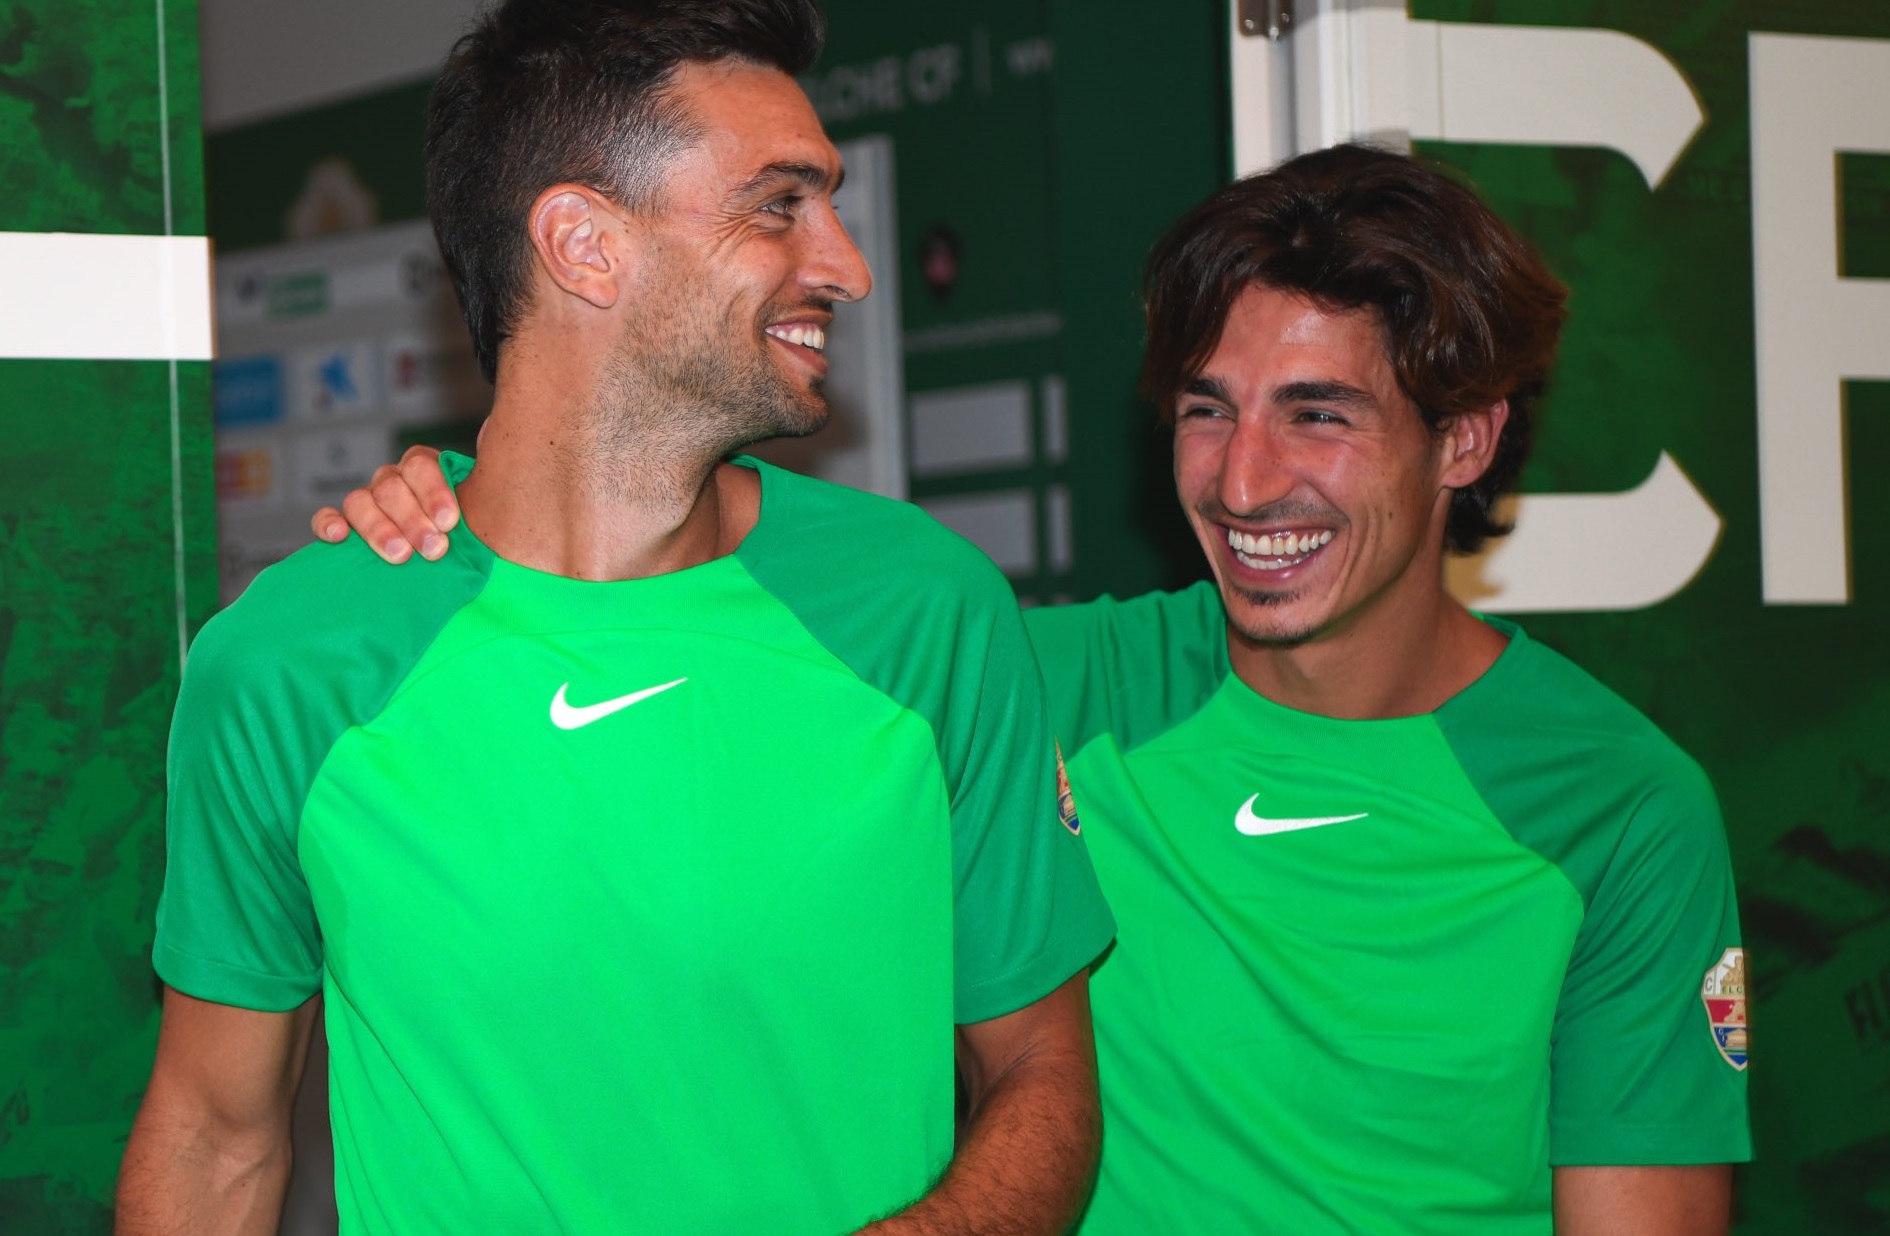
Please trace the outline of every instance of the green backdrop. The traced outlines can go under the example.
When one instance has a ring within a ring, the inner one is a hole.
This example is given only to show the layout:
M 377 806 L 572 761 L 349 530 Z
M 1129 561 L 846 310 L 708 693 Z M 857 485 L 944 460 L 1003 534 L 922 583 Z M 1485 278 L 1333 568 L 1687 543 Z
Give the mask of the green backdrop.
M 1890 8 L 1875 0 L 1783 5 L 1746 0 L 1654 5 L 1616 0 L 1419 0 L 1412 15 L 1442 20 L 1603 27 L 1636 35 L 1666 55 L 1693 84 L 1707 121 L 1656 192 L 1621 155 L 1606 151 L 1436 144 L 1426 151 L 1467 171 L 1497 207 L 1540 246 L 1572 290 L 1570 327 L 1525 489 L 1603 491 L 1637 484 L 1663 448 L 1680 461 L 1725 522 L 1719 545 L 1701 573 L 1673 599 L 1637 613 L 1534 616 L 1529 627 L 1639 704 L 1708 768 L 1728 818 L 1750 960 L 1755 1163 L 1741 1174 L 1742 1233 L 1859 1233 L 1890 1231 L 1890 639 L 1890 383 L 1849 382 L 1847 390 L 1852 600 L 1844 606 L 1766 606 L 1761 602 L 1748 35 L 1751 30 L 1890 40 Z M 1857 154 L 1840 158 L 1844 276 L 1890 275 L 1890 155 Z
M 1526 490 L 1619 490 L 1640 481 L 1663 448 L 1680 460 L 1726 524 L 1704 571 L 1674 598 L 1638 613 L 1529 616 L 1528 624 L 1650 713 L 1708 766 L 1724 800 L 1751 947 L 1758 1162 L 1741 1174 L 1742 1233 L 1859 1233 L 1890 1230 L 1890 652 L 1890 519 L 1890 394 L 1882 383 L 1848 385 L 1853 597 L 1847 606 L 1768 607 L 1760 603 L 1747 36 L 1752 29 L 1890 39 L 1890 10 L 1877 0 L 1781 5 L 1745 0 L 1414 0 L 1413 17 L 1446 21 L 1605 27 L 1638 35 L 1670 58 L 1698 91 L 1707 123 L 1657 192 L 1618 154 L 1593 150 L 1430 144 L 1426 152 L 1463 168 L 1540 245 L 1573 291 L 1573 322 Z M 962 1 L 945 7 L 830 0 L 831 50 L 811 83 L 837 137 L 885 133 L 895 138 L 905 329 L 921 336 L 1003 320 L 1029 327 L 986 342 L 908 352 L 908 386 L 915 391 L 1002 379 L 1062 376 L 1069 412 L 1068 456 L 1023 471 L 915 483 L 917 497 L 1003 486 L 1067 486 L 1073 517 L 1072 563 L 1016 581 L 1025 597 L 1135 592 L 1195 577 L 1199 557 L 1173 508 L 1164 442 L 1132 394 L 1138 350 L 1137 269 L 1156 234 L 1229 173 L 1225 10 L 1220 0 L 1181 0 L 1156 8 L 1123 0 Z M 225 248 L 280 240 L 282 212 L 315 158 L 344 154 L 377 196 L 386 222 L 418 215 L 419 85 L 218 135 L 210 142 L 213 228 Z M 1890 276 L 1890 158 L 1843 156 L 1844 273 Z M 934 296 L 922 275 L 918 239 L 937 226 L 958 237 L 962 269 L 950 297 Z M 119 992 L 148 979 L 126 963 Z M 82 553 L 98 545 L 97 533 L 71 533 Z
M 0 360 L 0 1228 L 9 1233 L 109 1232 L 111 1192 L 124 1139 L 152 1059 L 157 1008 L 148 952 L 162 863 L 163 754 L 185 631 L 201 622 L 215 599 L 207 364 L 201 363 Z M 203 235 L 196 4 L 184 0 L 0 0 L 0 231 Z

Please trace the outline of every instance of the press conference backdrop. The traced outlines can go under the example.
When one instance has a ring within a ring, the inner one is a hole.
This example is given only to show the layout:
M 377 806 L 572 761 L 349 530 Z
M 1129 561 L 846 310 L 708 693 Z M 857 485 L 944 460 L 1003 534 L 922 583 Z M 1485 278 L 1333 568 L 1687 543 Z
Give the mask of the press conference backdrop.
M 0 0 L 0 1230 L 13 1234 L 108 1232 L 115 1170 L 156 1041 L 157 1000 L 148 954 L 162 859 L 163 752 L 184 642 L 215 604 L 208 392 L 209 301 L 198 98 L 196 6 L 192 0 Z
M 1644 558 L 1705 518 L 1719 529 L 1668 597 L 1637 608 L 1522 615 L 1531 627 L 1647 710 L 1708 766 L 1726 807 L 1752 954 L 1753 1079 L 1760 1160 L 1741 1175 L 1741 1233 L 1865 1233 L 1890 1227 L 1890 646 L 1880 634 L 1890 616 L 1890 397 L 1875 364 L 1890 353 L 1881 291 L 1890 275 L 1890 147 L 1882 132 L 1890 15 L 1877 0 L 1647 5 L 1616 0 L 1415 0 L 1409 18 L 1450 25 L 1624 31 L 1655 51 L 1697 99 L 1703 122 L 1656 184 L 1620 153 L 1555 140 L 1423 145 L 1471 174 L 1572 284 L 1574 320 L 1527 490 L 1544 495 L 1678 494 L 1664 457 L 1698 500 L 1638 508 L 1597 535 L 1620 561 Z M 888 136 L 895 168 L 912 495 L 993 534 L 1021 595 L 1036 600 L 1131 592 L 1188 578 L 1196 559 L 1173 514 L 1159 438 L 1131 393 L 1137 352 L 1136 269 L 1157 231 L 1229 173 L 1228 10 L 1216 0 L 1149 8 L 1124 0 L 907 6 L 830 0 L 834 39 L 808 87 L 836 137 Z M 158 770 L 179 641 L 213 600 L 202 366 L 178 363 L 175 433 L 169 361 L 0 360 L 0 948 L 0 1226 L 27 1232 L 104 1231 L 112 1172 L 149 1058 L 154 1006 L 147 951 L 157 874 Z M 191 19 L 162 5 L 167 57 L 159 62 L 151 9 L 75 0 L 0 0 L 0 229 L 155 234 L 200 232 L 196 163 Z M 341 154 L 387 224 L 419 217 L 416 84 L 218 134 L 212 196 L 224 250 L 287 241 L 286 216 L 323 160 Z M 967 407 L 995 428 L 1002 453 L 970 456 L 931 429 Z M 173 189 L 162 192 L 166 133 Z
M 1864 1233 L 1890 1228 L 1890 640 L 1890 520 L 1890 397 L 1874 366 L 1890 355 L 1879 282 L 1890 273 L 1890 156 L 1882 125 L 1890 15 L 1876 0 L 1652 6 L 1618 0 L 1417 0 L 1404 16 L 1463 32 L 1607 30 L 1634 37 L 1699 115 L 1655 179 L 1625 154 L 1554 131 L 1477 143 L 1420 141 L 1422 151 L 1461 168 L 1541 247 L 1573 291 L 1573 321 L 1526 489 L 1534 499 L 1588 499 L 1565 557 L 1534 563 L 1554 613 L 1512 589 L 1508 608 L 1652 715 L 1709 768 L 1724 802 L 1751 948 L 1754 1107 L 1760 1160 L 1741 1173 L 1741 1233 Z M 895 150 L 911 494 L 992 551 L 1027 601 L 1130 593 L 1191 578 L 1199 558 L 1175 516 L 1161 439 L 1132 393 L 1140 341 L 1136 270 L 1158 231 L 1229 173 L 1228 9 L 1206 0 L 1149 13 L 1126 0 L 896 6 L 832 0 L 829 54 L 804 83 L 835 137 L 886 136 Z M 377 127 L 396 132 L 420 94 L 419 90 L 219 136 L 229 147 L 284 161 L 325 127 L 344 148 Z M 1500 60 L 1472 67 L 1499 109 L 1541 117 L 1548 88 Z M 398 162 L 360 147 L 355 165 L 388 211 L 416 201 L 411 185 L 375 173 Z M 1490 601 L 1496 558 L 1458 578 L 1472 601 Z M 937 430 L 967 418 L 985 427 L 981 452 Z M 254 181 L 223 200 L 273 191 Z

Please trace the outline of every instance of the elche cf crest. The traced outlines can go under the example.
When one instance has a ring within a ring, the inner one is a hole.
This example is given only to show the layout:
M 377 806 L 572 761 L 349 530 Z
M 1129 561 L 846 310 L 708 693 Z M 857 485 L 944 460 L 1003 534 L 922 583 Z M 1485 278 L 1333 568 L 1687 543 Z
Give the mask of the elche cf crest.
M 1059 820 L 1066 829 L 1074 835 L 1080 835 L 1081 827 L 1070 782 L 1065 767 L 1059 743 L 1056 748 L 1056 798 Z
M 1748 1058 L 1748 1039 L 1745 966 L 1743 948 L 1727 948 L 1717 962 L 1704 973 L 1702 996 L 1716 1048 L 1724 1059 L 1735 1069 L 1745 1070 Z

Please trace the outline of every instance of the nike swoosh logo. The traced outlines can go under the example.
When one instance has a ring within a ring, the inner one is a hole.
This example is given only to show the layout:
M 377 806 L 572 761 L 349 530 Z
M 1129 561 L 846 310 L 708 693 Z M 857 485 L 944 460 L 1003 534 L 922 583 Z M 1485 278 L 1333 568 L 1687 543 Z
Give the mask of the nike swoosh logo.
M 655 686 L 595 704 L 580 707 L 571 705 L 567 699 L 568 683 L 561 685 L 550 704 L 550 720 L 561 730 L 576 730 L 686 682 L 688 678 L 680 678 L 671 682 Z
M 1236 815 L 1235 826 L 1240 833 L 1250 836 L 1270 835 L 1319 827 L 1367 818 L 1368 813 L 1340 816 L 1270 819 L 1256 816 L 1251 808 L 1259 796 L 1255 794 L 1241 806 Z

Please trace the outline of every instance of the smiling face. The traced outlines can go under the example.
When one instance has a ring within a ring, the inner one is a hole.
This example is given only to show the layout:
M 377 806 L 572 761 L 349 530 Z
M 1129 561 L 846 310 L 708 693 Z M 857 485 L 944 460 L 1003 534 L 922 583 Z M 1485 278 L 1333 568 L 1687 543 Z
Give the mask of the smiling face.
M 1488 460 L 1472 417 L 1433 434 L 1395 381 L 1374 311 L 1327 312 L 1303 296 L 1252 285 L 1235 300 L 1216 348 L 1175 404 L 1175 464 L 1178 495 L 1214 571 L 1229 619 L 1237 669 L 1243 655 L 1338 638 L 1395 640 L 1398 627 L 1446 603 L 1440 580 L 1444 530 L 1451 487 L 1471 483 Z
M 799 86 L 784 72 L 726 59 L 708 64 L 684 64 L 676 73 L 670 95 L 702 130 L 702 139 L 672 160 L 646 233 L 649 242 L 638 275 L 637 305 L 628 323 L 621 361 L 645 384 L 677 404 L 709 411 L 728 420 L 725 430 L 734 446 L 774 435 L 811 433 L 826 421 L 824 340 L 835 302 L 860 299 L 871 287 L 865 264 L 833 209 L 832 198 L 842 176 L 840 159 Z

